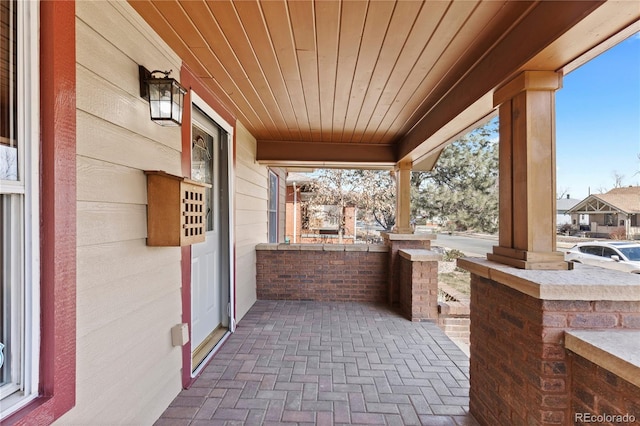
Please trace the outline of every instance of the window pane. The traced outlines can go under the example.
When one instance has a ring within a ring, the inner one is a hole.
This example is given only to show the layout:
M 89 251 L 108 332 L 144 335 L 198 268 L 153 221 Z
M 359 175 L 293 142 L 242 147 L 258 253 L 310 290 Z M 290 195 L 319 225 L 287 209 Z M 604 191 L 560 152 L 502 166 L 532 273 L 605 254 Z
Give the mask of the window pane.
M 0 399 L 4 398 L 17 390 L 20 383 L 20 363 L 22 340 L 21 328 L 22 323 L 21 306 L 23 294 L 22 287 L 23 282 L 21 261 L 22 257 L 22 241 L 21 234 L 13 231 L 23 228 L 22 215 L 22 196 L 2 194 L 0 198 L 0 279 L 2 286 L 0 293 L 0 342 L 2 346 L 2 365 L 0 369 Z
M 193 136 L 192 147 L 192 179 L 194 180 L 212 185 L 212 187 L 205 189 L 206 227 L 206 231 L 214 231 L 214 214 L 215 200 L 213 199 L 214 172 L 214 160 L 216 162 L 214 146 L 214 136 L 194 124 L 192 127 Z
M 10 381 L 8 373 L 9 369 L 8 360 L 4 358 L 9 348 L 6 347 L 8 342 L 9 310 L 8 299 L 8 286 L 5 285 L 6 279 L 5 257 L 8 255 L 5 249 L 5 231 L 4 196 L 0 195 L 0 272 L 1 270 L 0 280 L 2 283 L 2 288 L 0 292 L 0 346 L 0 375 L 0 387 Z
M 276 211 L 277 209 L 277 191 L 278 181 L 277 177 L 274 173 L 270 172 L 270 187 L 269 210 L 272 211 Z
M 18 180 L 18 155 L 15 131 L 16 127 L 16 91 L 17 35 L 16 1 L 0 0 L 0 180 Z
M 278 219 L 277 209 L 278 203 L 278 179 L 276 174 L 272 172 L 269 172 L 269 181 L 268 220 L 268 240 L 271 244 L 277 242 L 277 231 L 278 227 L 277 223 Z
M 277 241 L 277 213 L 275 212 L 270 212 L 269 215 L 269 243 L 276 243 Z

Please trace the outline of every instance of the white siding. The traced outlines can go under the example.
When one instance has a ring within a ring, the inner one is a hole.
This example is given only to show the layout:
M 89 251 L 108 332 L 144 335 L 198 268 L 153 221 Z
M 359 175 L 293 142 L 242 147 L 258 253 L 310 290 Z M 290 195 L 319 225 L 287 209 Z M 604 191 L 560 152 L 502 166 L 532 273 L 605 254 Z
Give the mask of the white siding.
M 241 319 L 256 301 L 256 264 L 255 245 L 268 242 L 268 215 L 267 211 L 268 203 L 268 169 L 255 161 L 256 155 L 256 140 L 241 123 L 237 121 L 236 128 L 236 158 L 235 181 L 235 212 L 236 274 L 236 297 L 237 319 Z
M 181 174 L 180 153 L 181 145 L 180 128 L 165 128 L 150 122 L 147 102 L 139 97 L 138 64 L 154 69 L 174 69 L 174 77 L 179 78 L 181 60 L 167 48 L 126 2 L 76 2 L 77 74 L 77 364 L 76 407 L 60 419 L 56 424 L 152 424 L 181 389 L 181 348 L 171 346 L 170 328 L 181 321 L 181 252 L 179 248 L 146 247 L 146 178 L 142 170 L 149 169 Z

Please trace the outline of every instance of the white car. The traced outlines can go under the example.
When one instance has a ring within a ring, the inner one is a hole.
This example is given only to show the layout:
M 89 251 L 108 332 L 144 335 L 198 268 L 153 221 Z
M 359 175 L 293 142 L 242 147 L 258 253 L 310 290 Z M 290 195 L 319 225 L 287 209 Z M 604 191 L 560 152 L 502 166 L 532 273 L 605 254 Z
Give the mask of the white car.
M 580 243 L 565 252 L 565 260 L 584 264 L 597 266 L 605 268 L 640 274 L 640 244 L 628 242 L 607 242 L 595 241 L 591 242 Z

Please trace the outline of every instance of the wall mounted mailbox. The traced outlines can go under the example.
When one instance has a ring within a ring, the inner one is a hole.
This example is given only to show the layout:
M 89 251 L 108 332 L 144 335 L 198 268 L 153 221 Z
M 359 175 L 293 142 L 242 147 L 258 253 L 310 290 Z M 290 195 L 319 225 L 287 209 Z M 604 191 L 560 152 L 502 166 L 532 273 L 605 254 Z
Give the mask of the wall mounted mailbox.
M 145 171 L 147 178 L 147 197 L 148 201 L 147 218 L 147 246 L 184 246 L 205 241 L 205 228 L 206 224 L 205 217 L 205 189 L 211 186 L 182 177 L 172 175 L 162 171 Z

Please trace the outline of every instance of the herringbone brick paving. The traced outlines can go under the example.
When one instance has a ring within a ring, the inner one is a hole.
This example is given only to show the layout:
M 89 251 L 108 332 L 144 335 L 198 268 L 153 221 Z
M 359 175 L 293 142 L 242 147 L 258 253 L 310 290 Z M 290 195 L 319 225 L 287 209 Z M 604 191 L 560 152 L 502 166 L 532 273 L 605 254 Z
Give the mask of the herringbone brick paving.
M 258 301 L 250 310 L 192 387 L 181 392 L 156 423 L 157 426 L 174 425 L 313 425 L 370 424 L 399 425 L 478 425 L 468 412 L 468 357 L 432 322 L 415 323 L 408 321 L 384 306 L 364 303 L 328 302 Z

